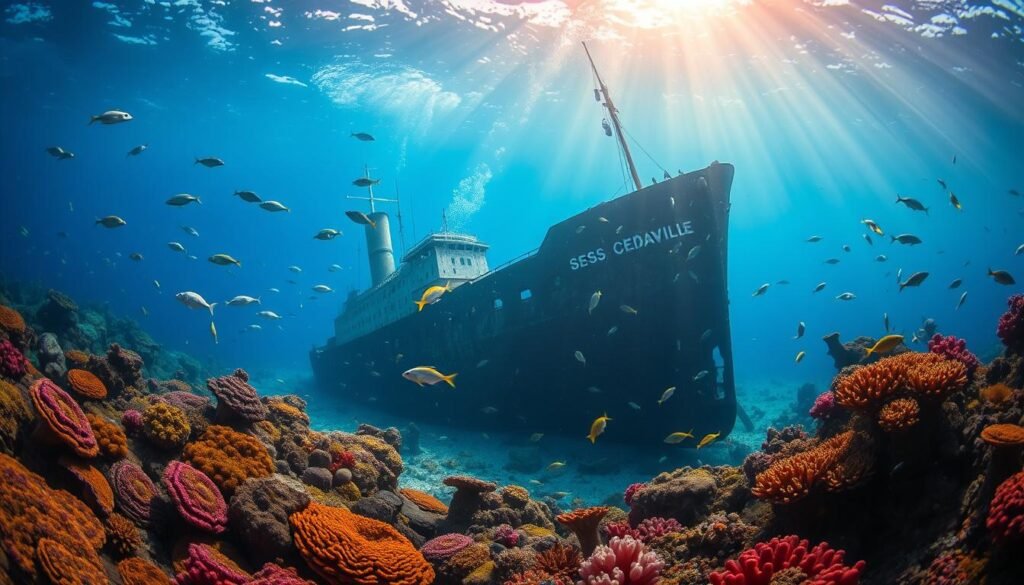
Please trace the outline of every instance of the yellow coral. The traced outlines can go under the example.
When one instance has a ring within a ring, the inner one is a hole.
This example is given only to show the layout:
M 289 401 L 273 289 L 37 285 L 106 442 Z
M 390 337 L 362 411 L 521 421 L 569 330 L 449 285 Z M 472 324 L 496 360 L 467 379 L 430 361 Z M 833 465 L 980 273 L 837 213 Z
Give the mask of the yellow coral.
M 163 402 L 159 402 L 146 408 L 143 413 L 144 433 L 152 442 L 161 447 L 168 449 L 173 449 L 181 446 L 186 442 L 191 431 L 187 416 L 181 409 Z
M 226 497 L 230 497 L 241 483 L 246 479 L 256 477 L 265 477 L 274 473 L 274 463 L 266 449 L 255 437 L 237 432 L 228 427 L 212 424 L 199 439 L 186 445 L 182 455 L 183 459 L 210 477 Z

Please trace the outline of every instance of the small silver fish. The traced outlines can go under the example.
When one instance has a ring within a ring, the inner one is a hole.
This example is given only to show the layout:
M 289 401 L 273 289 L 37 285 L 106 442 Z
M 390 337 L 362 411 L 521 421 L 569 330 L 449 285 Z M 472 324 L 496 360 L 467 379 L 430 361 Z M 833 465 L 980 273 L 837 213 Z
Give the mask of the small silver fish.
M 584 366 L 586 366 L 586 359 L 582 352 L 578 350 L 577 349 L 574 353 L 574 358 Z
M 770 284 L 766 283 L 757 288 L 752 295 L 754 297 L 761 296 L 765 294 L 769 288 Z
M 202 158 L 196 158 L 194 164 L 200 164 L 208 168 L 213 168 L 218 167 L 226 165 L 223 160 L 215 157 L 204 157 Z
M 841 300 L 846 301 L 853 300 L 857 297 L 853 293 L 849 292 L 845 292 L 835 297 L 837 300 Z
M 699 381 L 703 379 L 709 375 L 709 371 L 707 370 L 702 370 L 696 374 L 692 379 L 694 382 Z
M 687 255 L 687 261 L 691 261 L 698 257 L 703 247 L 699 244 L 692 247 L 689 251 Z
M 666 389 L 661 396 L 657 402 L 659 406 L 661 405 L 670 398 L 674 395 L 676 389 L 675 385 Z
M 172 206 L 176 206 L 180 207 L 193 203 L 203 205 L 199 197 L 185 193 L 184 193 L 173 196 L 165 201 L 166 204 Z
M 820 282 L 813 290 L 814 293 L 820 292 L 822 290 L 826 287 L 826 282 Z
M 804 335 L 805 331 L 805 324 L 802 320 L 798 324 L 797 333 L 795 337 L 794 335 L 794 339 L 799 339 Z
M 589 300 L 588 307 L 588 314 L 592 314 L 599 304 L 602 294 L 601 290 L 596 290 L 591 296 Z
M 631 401 L 627 403 L 627 404 L 630 408 L 638 411 L 642 409 L 641 408 L 640 405 L 635 402 Z
M 606 336 L 607 335 L 608 336 L 614 335 L 618 330 L 618 326 L 613 326 L 608 329 Z
M 959 310 L 964 303 L 965 303 L 967 296 L 967 291 L 964 291 L 960 297 L 955 310 Z

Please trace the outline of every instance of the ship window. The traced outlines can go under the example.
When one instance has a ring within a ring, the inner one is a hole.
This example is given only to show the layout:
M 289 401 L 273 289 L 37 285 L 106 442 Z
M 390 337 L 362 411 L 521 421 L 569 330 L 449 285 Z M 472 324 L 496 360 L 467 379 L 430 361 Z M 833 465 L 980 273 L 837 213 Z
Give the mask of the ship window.
M 465 266 L 466 264 L 466 260 L 464 257 L 460 257 L 459 259 L 460 265 Z
M 452 264 L 454 265 L 455 263 L 455 259 L 453 256 L 451 259 Z
M 472 266 L 472 260 L 471 258 L 467 258 L 466 261 L 467 261 L 467 265 Z
M 530 289 L 525 289 L 520 292 L 520 298 L 522 301 L 526 301 L 532 297 L 532 293 Z
M 494 306 L 495 310 L 499 310 L 503 308 L 503 303 L 501 299 L 495 299 L 494 302 Z

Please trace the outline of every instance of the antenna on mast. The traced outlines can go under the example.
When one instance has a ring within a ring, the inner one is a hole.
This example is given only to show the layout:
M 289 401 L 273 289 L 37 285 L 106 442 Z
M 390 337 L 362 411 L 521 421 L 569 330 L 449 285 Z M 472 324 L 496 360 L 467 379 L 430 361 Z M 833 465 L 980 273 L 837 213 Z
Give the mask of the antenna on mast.
M 629 148 L 624 135 L 618 115 L 618 111 L 611 98 L 608 88 L 603 81 L 597 69 L 593 59 L 585 42 L 581 42 L 599 86 L 598 90 L 604 101 L 602 105 L 607 109 L 614 128 L 615 134 L 618 140 L 637 190 L 643 189 L 643 185 L 640 179 Z

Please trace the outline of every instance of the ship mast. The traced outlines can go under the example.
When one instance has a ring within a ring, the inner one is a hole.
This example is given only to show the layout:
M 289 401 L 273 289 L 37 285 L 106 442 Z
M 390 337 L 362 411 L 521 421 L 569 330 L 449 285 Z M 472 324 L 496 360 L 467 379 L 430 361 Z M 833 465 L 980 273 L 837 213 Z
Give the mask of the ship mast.
M 643 189 L 643 187 L 632 157 L 629 147 L 624 136 L 618 115 L 618 111 L 611 98 L 607 87 L 600 76 L 593 59 L 585 42 L 582 43 L 586 54 L 598 83 L 600 92 L 604 99 L 603 105 L 608 110 L 616 135 L 621 147 L 631 175 L 637 190 Z

